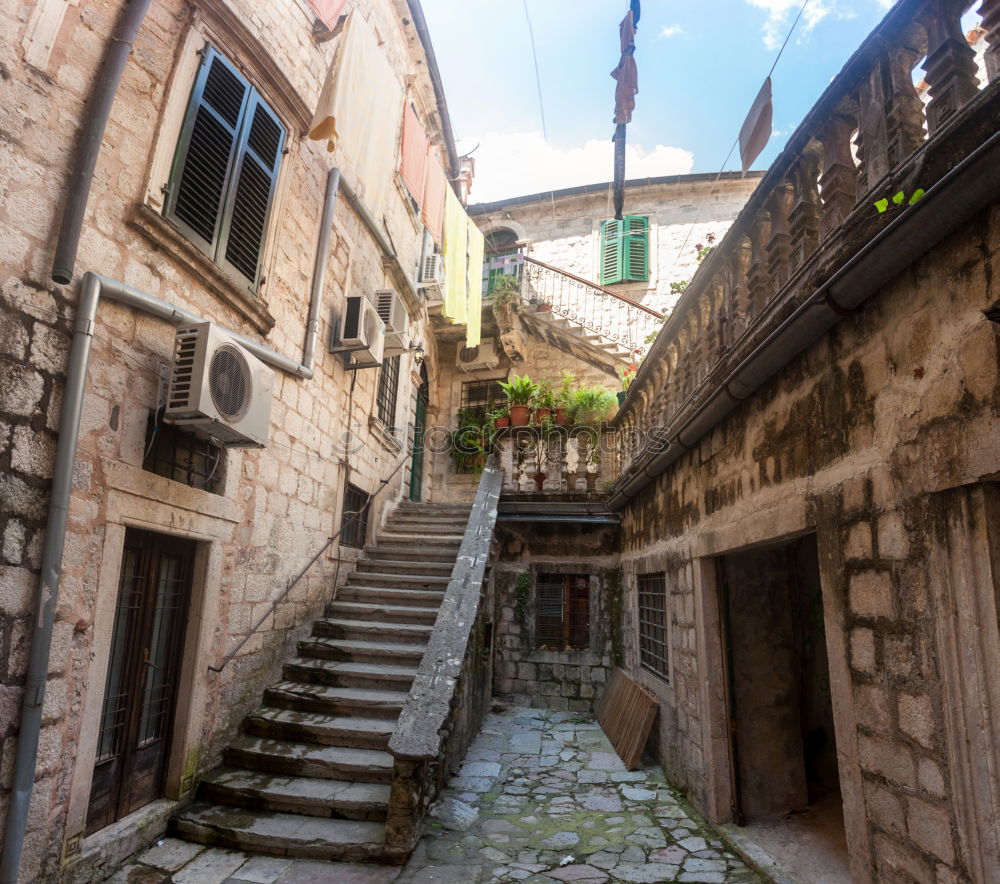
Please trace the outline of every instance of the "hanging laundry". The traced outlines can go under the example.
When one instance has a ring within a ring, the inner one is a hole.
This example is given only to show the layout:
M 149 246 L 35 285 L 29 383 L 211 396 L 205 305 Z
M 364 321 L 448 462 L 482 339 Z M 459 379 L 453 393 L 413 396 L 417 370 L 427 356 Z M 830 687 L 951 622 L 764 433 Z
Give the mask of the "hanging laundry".
M 637 68 L 634 57 L 636 29 L 634 23 L 634 12 L 630 9 L 620 24 L 621 60 L 611 75 L 617 82 L 615 97 L 614 123 L 620 125 L 630 123 L 635 106 L 635 96 L 638 92 L 638 79 Z
M 422 221 L 439 247 L 443 245 L 443 229 L 445 214 L 446 194 L 450 189 L 446 175 L 436 157 L 429 153 L 427 163 L 422 208 Z
M 444 243 L 443 252 L 445 264 L 445 281 L 442 310 L 443 315 L 454 323 L 465 324 L 467 319 L 468 255 L 468 219 L 463 207 L 452 189 L 448 187 L 445 194 L 444 229 Z
M 476 224 L 467 217 L 468 233 L 467 308 L 467 329 L 466 346 L 471 347 L 478 346 L 481 340 L 481 320 L 485 239 L 483 234 Z
M 761 88 L 741 128 L 739 135 L 739 143 L 742 169 L 743 173 L 748 170 L 767 144 L 772 134 L 772 116 L 773 112 L 771 80 L 769 76 Z
M 404 102 L 402 129 L 402 139 L 400 173 L 411 196 L 419 206 L 423 201 L 428 162 L 429 140 L 410 102 Z
M 380 213 L 395 171 L 399 116 L 395 113 L 386 113 L 384 109 L 400 107 L 404 90 L 379 45 L 374 31 L 356 8 L 349 15 L 321 93 L 309 134 L 313 140 L 327 140 L 330 152 L 340 148 L 357 173 L 359 195 L 376 216 Z
M 339 18 L 347 0 L 308 0 L 310 5 L 316 13 L 321 22 L 329 29 L 333 29 Z

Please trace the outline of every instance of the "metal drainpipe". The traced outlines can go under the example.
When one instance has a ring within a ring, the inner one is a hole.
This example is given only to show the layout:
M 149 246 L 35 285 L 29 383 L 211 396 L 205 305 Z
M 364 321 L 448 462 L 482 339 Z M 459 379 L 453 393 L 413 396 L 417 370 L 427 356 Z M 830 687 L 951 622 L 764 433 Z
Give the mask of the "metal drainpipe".
M 0 861 L 0 884 L 16 884 L 34 780 L 45 690 L 67 524 L 72 481 L 87 373 L 98 305 L 102 297 L 160 318 L 175 326 L 202 323 L 204 318 L 112 279 L 88 272 L 84 276 L 76 314 L 68 365 L 42 559 L 37 612 L 33 626 L 11 793 Z M 339 168 L 328 173 L 319 240 L 317 248 L 302 360 L 300 364 L 246 337 L 226 330 L 228 334 L 268 365 L 305 380 L 312 377 L 330 238 L 341 178 Z
M 56 283 L 67 284 L 72 280 L 77 251 L 94 171 L 101 147 L 106 126 L 121 78 L 135 38 L 152 0 L 129 0 L 110 39 L 110 44 L 99 72 L 76 154 L 76 160 L 70 178 L 67 198 L 54 257 L 51 277 Z

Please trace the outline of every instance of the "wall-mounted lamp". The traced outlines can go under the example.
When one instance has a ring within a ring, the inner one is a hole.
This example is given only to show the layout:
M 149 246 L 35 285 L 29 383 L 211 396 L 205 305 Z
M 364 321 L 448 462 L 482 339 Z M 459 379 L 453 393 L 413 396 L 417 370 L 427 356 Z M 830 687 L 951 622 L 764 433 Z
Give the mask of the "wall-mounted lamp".
M 419 344 L 414 344 L 412 343 L 408 350 L 411 354 L 415 365 L 419 366 L 424 362 L 425 356 L 424 348 Z

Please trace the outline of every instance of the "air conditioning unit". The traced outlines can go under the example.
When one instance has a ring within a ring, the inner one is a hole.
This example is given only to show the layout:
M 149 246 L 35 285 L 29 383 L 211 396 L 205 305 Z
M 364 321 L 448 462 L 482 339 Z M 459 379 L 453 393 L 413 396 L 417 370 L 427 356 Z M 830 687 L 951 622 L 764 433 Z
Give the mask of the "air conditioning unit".
M 195 434 L 231 447 L 265 447 L 267 438 L 275 373 L 217 326 L 208 322 L 177 329 L 175 336 L 174 360 L 164 417 L 168 422 L 187 427 Z
M 330 352 L 346 352 L 351 354 L 350 363 L 351 367 L 373 367 L 382 364 L 385 336 L 385 326 L 375 306 L 365 296 L 351 296 L 346 299 L 345 308 L 338 327 L 335 327 L 334 339 L 331 343 Z
M 425 256 L 422 262 L 420 274 L 420 283 L 423 285 L 433 286 L 442 285 L 444 282 L 444 260 L 441 254 L 432 253 Z
M 407 338 L 409 329 L 409 317 L 405 305 L 394 290 L 380 290 L 375 293 L 375 301 L 378 314 L 385 325 L 385 341 L 383 355 L 388 356 L 400 355 L 408 350 Z
M 490 338 L 482 340 L 477 347 L 468 347 L 463 343 L 458 344 L 456 355 L 456 366 L 460 369 L 467 371 L 473 371 L 491 369 L 496 369 L 499 365 L 499 357 L 495 339 Z

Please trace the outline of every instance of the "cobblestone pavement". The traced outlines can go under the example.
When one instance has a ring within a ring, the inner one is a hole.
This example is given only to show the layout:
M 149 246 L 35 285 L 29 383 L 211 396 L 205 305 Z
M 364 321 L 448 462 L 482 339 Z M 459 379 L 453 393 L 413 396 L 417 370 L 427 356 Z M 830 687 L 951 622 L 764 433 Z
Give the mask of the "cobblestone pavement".
M 452 779 L 433 810 L 427 833 L 404 869 L 258 857 L 166 839 L 108 880 L 118 884 L 386 884 L 475 884 L 579 882 L 583 884 L 685 882 L 704 884 L 763 884 L 764 880 L 725 847 L 656 768 L 627 772 L 592 716 L 521 708 L 490 715 L 468 753 L 459 774 Z

